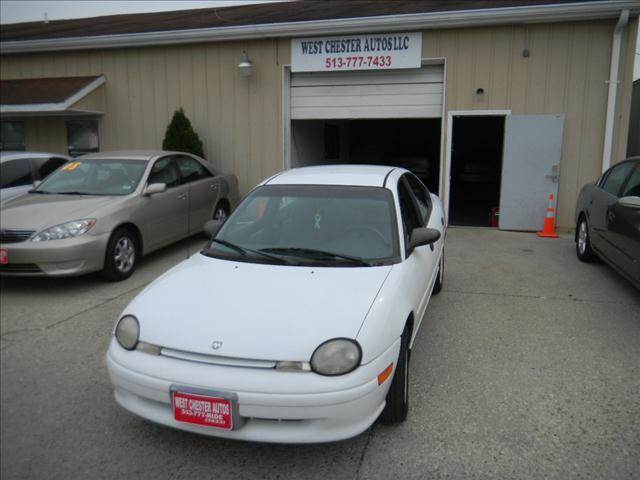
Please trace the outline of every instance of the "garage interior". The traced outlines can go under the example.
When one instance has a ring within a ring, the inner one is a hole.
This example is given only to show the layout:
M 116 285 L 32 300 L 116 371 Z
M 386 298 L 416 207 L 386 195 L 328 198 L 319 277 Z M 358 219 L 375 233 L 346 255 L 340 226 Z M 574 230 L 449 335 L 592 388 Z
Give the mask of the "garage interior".
M 291 128 L 292 148 L 292 167 L 341 163 L 346 164 L 366 164 L 398 166 L 410 170 L 419 177 L 431 192 L 438 193 L 440 153 L 441 120 L 433 119 L 314 120 L 293 120 Z
M 432 192 L 438 193 L 440 166 L 440 154 L 444 84 L 444 66 L 440 63 L 422 66 L 418 69 L 394 70 L 313 72 L 292 73 L 290 84 L 290 158 L 292 167 L 328 164 L 372 164 L 398 166 L 408 169 L 418 176 Z
M 452 133 L 450 200 L 449 211 L 450 224 L 462 226 L 498 227 L 503 150 L 505 116 L 455 116 L 453 120 Z

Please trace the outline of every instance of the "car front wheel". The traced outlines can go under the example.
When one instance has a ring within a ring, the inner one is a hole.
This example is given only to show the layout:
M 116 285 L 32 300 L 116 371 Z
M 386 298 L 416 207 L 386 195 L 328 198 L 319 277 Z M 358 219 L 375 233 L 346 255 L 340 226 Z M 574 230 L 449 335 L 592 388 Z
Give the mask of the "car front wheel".
M 592 249 L 589 228 L 587 220 L 583 215 L 576 226 L 576 251 L 578 259 L 584 262 L 592 262 L 596 260 L 595 254 Z
M 409 344 L 410 338 L 409 328 L 406 326 L 401 338 L 401 346 L 395 371 L 391 386 L 387 394 L 385 407 L 380 418 L 383 423 L 392 424 L 396 424 L 405 421 L 408 413 L 409 373 Z
M 108 243 L 106 251 L 105 262 L 103 273 L 106 278 L 112 281 L 120 281 L 130 277 L 133 273 L 137 265 L 137 247 L 134 235 L 128 230 L 124 228 L 120 228 L 113 233 Z

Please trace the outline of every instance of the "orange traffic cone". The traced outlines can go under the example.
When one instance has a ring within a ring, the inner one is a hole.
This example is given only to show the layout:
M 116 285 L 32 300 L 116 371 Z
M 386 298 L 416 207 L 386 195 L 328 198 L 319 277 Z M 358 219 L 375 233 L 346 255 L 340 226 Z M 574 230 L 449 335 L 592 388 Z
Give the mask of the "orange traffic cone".
M 550 193 L 549 197 L 549 201 L 546 216 L 544 221 L 543 230 L 537 233 L 538 237 L 549 238 L 559 238 L 555 228 L 555 218 L 554 199 L 554 195 Z

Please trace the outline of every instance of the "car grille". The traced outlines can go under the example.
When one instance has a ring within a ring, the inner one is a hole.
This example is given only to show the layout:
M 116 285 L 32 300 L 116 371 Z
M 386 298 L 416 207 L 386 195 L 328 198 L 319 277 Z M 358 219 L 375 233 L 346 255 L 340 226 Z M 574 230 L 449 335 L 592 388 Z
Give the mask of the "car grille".
M 6 264 L 0 265 L 0 273 L 39 273 L 43 271 L 35 264 L 27 263 L 19 264 L 21 263 L 15 263 L 13 264 Z
M 22 242 L 30 238 L 35 232 L 34 230 L 0 230 L 0 243 L 15 243 Z
M 264 360 L 245 359 L 239 358 L 188 352 L 162 347 L 161 351 L 161 355 L 182 360 L 191 361 L 202 363 L 206 363 L 214 365 L 229 366 L 251 368 L 260 368 L 273 369 L 276 365 L 276 361 Z

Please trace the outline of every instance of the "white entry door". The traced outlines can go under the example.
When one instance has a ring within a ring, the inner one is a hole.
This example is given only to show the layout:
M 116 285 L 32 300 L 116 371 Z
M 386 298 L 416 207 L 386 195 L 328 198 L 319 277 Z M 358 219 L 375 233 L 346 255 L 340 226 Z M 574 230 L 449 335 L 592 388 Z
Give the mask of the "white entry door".
M 537 231 L 542 229 L 548 203 L 549 194 L 553 194 L 557 202 L 558 182 L 562 145 L 564 115 L 517 115 L 507 116 L 505 120 L 504 147 L 500 200 L 499 228 L 505 230 Z

